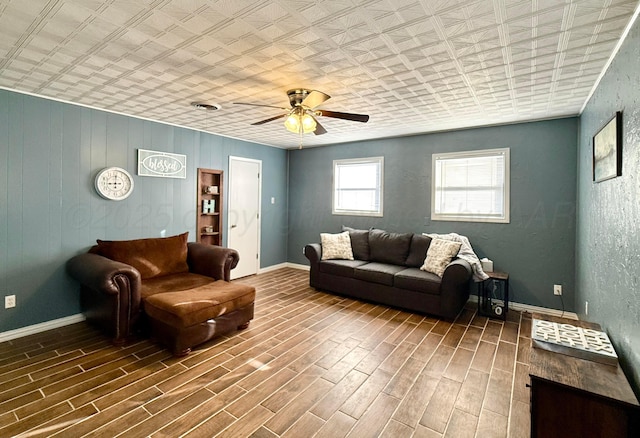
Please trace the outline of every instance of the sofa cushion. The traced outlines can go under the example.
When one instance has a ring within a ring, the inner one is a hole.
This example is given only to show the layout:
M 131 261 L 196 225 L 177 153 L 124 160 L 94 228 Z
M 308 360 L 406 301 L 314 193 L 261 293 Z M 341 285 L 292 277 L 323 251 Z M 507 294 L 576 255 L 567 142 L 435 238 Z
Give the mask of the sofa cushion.
M 219 280 L 194 289 L 152 295 L 145 300 L 144 304 L 146 313 L 151 317 L 177 328 L 189 327 L 234 311 L 252 304 L 255 299 L 255 288 L 241 283 L 233 283 Z
M 348 231 L 350 236 L 351 243 L 354 259 L 368 261 L 370 260 L 369 237 L 369 230 L 364 230 L 351 228 L 346 226 L 342 226 L 342 231 Z
M 394 286 L 394 275 L 399 272 L 405 269 L 403 266 L 371 262 L 357 267 L 354 270 L 354 278 L 369 282 L 377 283 L 389 286 Z
M 405 289 L 439 296 L 440 292 L 441 278 L 435 274 L 423 271 L 417 268 L 409 268 L 396 273 L 394 281 L 394 286 L 401 289 Z
M 378 229 L 370 229 L 369 235 L 370 260 L 375 262 L 392 264 L 404 266 L 409 250 L 413 233 L 392 233 Z
M 354 260 L 349 233 L 346 231 L 338 234 L 320 233 L 321 240 L 322 252 L 321 260 L 335 259 Z
M 346 277 L 354 277 L 354 269 L 367 263 L 367 262 L 360 260 L 328 260 L 319 262 L 318 267 L 320 272 L 328 274 Z
M 422 267 L 420 269 L 424 271 L 430 272 L 442 277 L 447 266 L 458 253 L 461 246 L 461 242 L 450 241 L 439 239 L 433 239 L 427 252 L 427 256 Z
M 187 262 L 187 244 L 188 232 L 178 235 L 165 238 L 153 238 L 119 241 L 97 240 L 96 253 L 112 260 L 127 264 L 138 270 L 143 280 L 159 276 L 188 272 L 189 268 Z
M 406 266 L 418 268 L 422 266 L 426 258 L 426 255 L 432 239 L 430 237 L 418 234 L 414 234 L 411 239 L 410 250 L 405 263 Z
M 169 292 L 187 290 L 192 289 L 212 283 L 215 281 L 212 277 L 187 272 L 151 278 L 141 282 L 141 296 L 143 299 L 155 294 Z

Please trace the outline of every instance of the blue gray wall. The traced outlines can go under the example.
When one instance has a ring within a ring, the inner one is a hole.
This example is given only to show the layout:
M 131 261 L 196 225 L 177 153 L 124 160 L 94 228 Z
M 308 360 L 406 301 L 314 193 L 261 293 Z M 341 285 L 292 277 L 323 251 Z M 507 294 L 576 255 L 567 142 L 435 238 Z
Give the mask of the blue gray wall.
M 286 245 L 287 152 L 283 150 L 39 98 L 0 89 L 0 297 L 15 293 L 18 305 L 13 309 L 0 308 L 0 333 L 6 331 L 79 313 L 78 286 L 64 273 L 64 264 L 72 255 L 85 250 L 98 239 L 127 239 L 175 235 L 189 230 L 191 242 L 195 240 L 196 183 L 198 167 L 228 170 L 229 155 L 263 160 L 261 263 L 265 267 L 287 262 Z M 136 176 L 137 148 L 187 154 L 187 179 L 170 179 Z M 124 167 L 134 176 L 135 190 L 128 199 L 118 202 L 104 200 L 94 191 L 94 178 L 98 170 L 108 166 Z M 275 206 L 270 203 L 271 196 L 280 201 Z
M 319 232 L 338 232 L 343 224 L 358 228 L 375 227 L 397 232 L 414 232 L 457 233 L 468 236 L 477 254 L 494 260 L 494 269 L 509 272 L 512 301 L 538 306 L 561 309 L 563 304 L 553 293 L 553 284 L 563 284 L 565 310 L 573 311 L 574 295 L 576 162 L 578 118 L 557 120 L 464 130 L 410 137 L 388 139 L 290 151 L 289 206 L 289 258 L 293 263 L 308 264 L 301 250 L 306 243 L 319 241 Z M 433 153 L 460 151 L 510 147 L 511 167 L 511 223 L 496 224 L 430 221 L 431 158 Z M 372 218 L 331 215 L 332 163 L 334 159 L 366 157 L 384 155 L 384 218 Z
M 634 383 L 636 394 L 640 394 L 640 151 L 640 20 L 637 21 L 586 107 L 581 117 L 578 163 L 577 223 L 576 306 L 581 318 L 599 323 L 610 334 L 627 375 Z M 592 182 L 592 137 L 616 111 L 623 111 L 623 159 L 622 176 L 599 183 Z M 589 304 L 588 316 L 584 314 L 586 300 Z

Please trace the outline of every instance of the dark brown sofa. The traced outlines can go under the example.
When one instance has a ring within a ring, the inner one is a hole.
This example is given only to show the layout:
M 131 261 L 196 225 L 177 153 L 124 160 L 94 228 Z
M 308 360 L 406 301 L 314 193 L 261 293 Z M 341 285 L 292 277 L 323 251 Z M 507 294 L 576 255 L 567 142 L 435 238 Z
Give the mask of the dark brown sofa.
M 305 246 L 304 252 L 310 263 L 310 286 L 317 289 L 368 301 L 379 303 L 424 314 L 429 314 L 451 319 L 455 318 L 468 300 L 472 268 L 467 261 L 455 257 L 447 266 L 442 276 L 420 270 L 432 239 L 423 235 L 408 233 L 390 233 L 383 230 L 357 230 L 344 227 L 349 232 L 354 260 L 322 260 L 322 246 L 318 243 L 309 244 Z
M 122 344 L 136 331 L 150 331 L 152 336 L 165 344 L 177 355 L 187 354 L 192 347 L 209 339 L 239 328 L 245 328 L 253 317 L 255 289 L 249 286 L 230 282 L 230 271 L 238 264 L 239 254 L 232 249 L 198 243 L 187 243 L 188 233 L 179 236 L 123 241 L 99 241 L 89 252 L 75 256 L 67 262 L 67 272 L 81 284 L 80 294 L 81 308 L 88 321 L 101 327 L 112 339 L 115 344 Z

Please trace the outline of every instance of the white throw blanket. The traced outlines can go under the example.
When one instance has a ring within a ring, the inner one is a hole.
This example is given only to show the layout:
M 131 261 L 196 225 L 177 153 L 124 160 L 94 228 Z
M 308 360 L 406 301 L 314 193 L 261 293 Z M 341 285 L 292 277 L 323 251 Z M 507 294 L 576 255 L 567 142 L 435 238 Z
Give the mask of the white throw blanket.
M 424 233 L 422 234 L 433 239 L 440 239 L 458 242 L 460 242 L 461 246 L 457 256 L 458 257 L 466 261 L 471 265 L 473 272 L 473 278 L 475 282 L 479 282 L 489 278 L 487 274 L 483 271 L 481 263 L 479 259 L 473 250 L 473 249 L 468 238 L 455 233 L 443 234 L 432 234 Z

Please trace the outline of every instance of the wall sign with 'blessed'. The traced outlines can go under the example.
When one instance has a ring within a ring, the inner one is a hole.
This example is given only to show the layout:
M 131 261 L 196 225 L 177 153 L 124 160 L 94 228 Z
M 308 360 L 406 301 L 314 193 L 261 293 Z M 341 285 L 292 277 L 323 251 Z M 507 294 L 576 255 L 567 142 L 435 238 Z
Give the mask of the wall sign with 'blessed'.
M 147 176 L 173 178 L 186 178 L 186 155 L 140 149 L 138 149 L 138 176 Z

